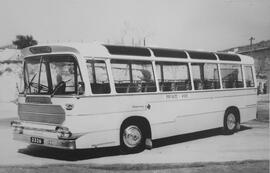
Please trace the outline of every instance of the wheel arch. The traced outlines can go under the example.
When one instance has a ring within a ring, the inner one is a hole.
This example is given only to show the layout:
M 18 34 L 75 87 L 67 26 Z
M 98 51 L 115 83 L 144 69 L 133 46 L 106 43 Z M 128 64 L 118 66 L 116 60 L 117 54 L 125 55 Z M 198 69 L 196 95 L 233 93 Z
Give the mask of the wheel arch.
M 120 128 L 119 134 L 121 134 L 121 131 L 124 125 L 130 123 L 137 123 L 137 124 L 142 126 L 146 131 L 145 134 L 146 132 L 146 137 L 151 139 L 152 137 L 151 127 L 148 119 L 142 116 L 140 116 L 134 115 L 136 116 L 132 116 L 128 117 L 122 121 Z

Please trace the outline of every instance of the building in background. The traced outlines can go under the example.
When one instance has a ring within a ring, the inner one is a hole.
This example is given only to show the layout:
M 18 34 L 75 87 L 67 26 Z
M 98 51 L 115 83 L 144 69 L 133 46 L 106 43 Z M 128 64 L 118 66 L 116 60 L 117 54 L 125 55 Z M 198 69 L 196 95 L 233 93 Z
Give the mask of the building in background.
M 0 47 L 0 102 L 5 102 L 7 103 L 12 101 L 16 101 L 18 93 L 18 90 L 22 90 L 23 86 L 22 65 L 21 55 L 21 51 L 17 49 L 16 48 L 16 47 L 12 45 L 7 45 L 9 46 L 4 46 Z
M 233 52 L 245 55 L 248 55 L 253 57 L 255 62 L 256 76 L 257 77 L 258 91 L 259 94 L 268 93 L 269 93 L 270 75 L 270 40 L 266 40 L 268 41 L 261 41 L 261 42 L 249 45 L 231 48 L 226 50 L 223 50 L 223 52 Z
M 20 59 L 21 53 L 21 51 L 17 49 L 16 48 L 14 45 L 9 45 L 1 47 L 0 48 L 0 63 L 19 63 L 23 61 Z

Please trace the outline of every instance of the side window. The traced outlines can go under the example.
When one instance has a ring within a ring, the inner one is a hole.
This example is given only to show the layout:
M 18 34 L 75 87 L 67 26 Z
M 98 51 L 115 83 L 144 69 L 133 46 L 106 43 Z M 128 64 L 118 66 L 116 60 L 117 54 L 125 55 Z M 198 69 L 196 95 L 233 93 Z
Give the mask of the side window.
M 221 69 L 222 82 L 223 88 L 241 88 L 245 85 L 243 85 L 243 80 L 241 66 L 236 64 L 222 64 L 220 65 Z
M 193 79 L 195 90 L 210 89 L 219 89 L 220 87 L 219 77 L 218 72 L 218 68 L 217 64 L 207 63 L 192 63 L 192 69 Z
M 255 86 L 254 79 L 253 75 L 252 68 L 251 66 L 245 66 L 244 71 L 245 69 L 245 78 L 246 86 L 249 87 L 254 87 Z
M 156 68 L 159 85 L 161 91 L 180 91 L 189 90 L 191 89 L 190 78 L 188 67 L 188 64 L 186 63 L 170 62 L 156 62 Z
M 87 60 L 87 66 L 89 78 L 90 83 L 93 95 L 94 94 L 107 94 L 111 92 L 108 76 L 106 65 L 104 61 L 100 60 Z
M 147 61 L 137 61 L 115 60 L 111 60 L 112 73 L 114 80 L 116 91 L 118 93 L 125 93 L 146 92 L 154 92 L 156 91 L 156 87 L 154 77 L 152 65 L 152 63 Z
M 111 62 L 112 73 L 114 80 L 115 88 L 117 93 L 127 93 L 127 89 L 129 86 L 131 82 L 130 72 L 131 64 L 125 61 L 121 61 L 113 60 Z

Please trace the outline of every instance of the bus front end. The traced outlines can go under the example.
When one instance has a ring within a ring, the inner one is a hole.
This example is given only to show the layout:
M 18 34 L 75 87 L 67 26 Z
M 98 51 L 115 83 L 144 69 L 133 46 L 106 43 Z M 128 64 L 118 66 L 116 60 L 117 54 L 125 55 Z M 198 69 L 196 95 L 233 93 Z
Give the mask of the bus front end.
M 19 94 L 18 103 L 18 120 L 11 122 L 11 125 L 13 129 L 13 139 L 31 144 L 67 149 L 76 149 L 76 139 L 80 137 L 81 133 L 72 130 L 66 126 L 67 114 L 72 114 L 73 105 L 78 101 L 78 96 L 84 94 L 84 84 L 82 81 L 78 60 L 74 52 L 68 52 L 66 47 L 64 51 L 60 47 L 38 46 L 27 48 L 23 51 L 29 52 L 24 57 L 23 76 L 24 74 L 24 90 Z M 65 53 L 54 52 L 54 49 L 59 51 Z
M 47 125 L 39 124 L 32 122 L 27 122 L 20 120 L 16 121 L 11 122 L 13 129 L 13 139 L 16 140 L 25 142 L 31 144 L 39 145 L 58 148 L 67 149 L 76 149 L 76 139 L 73 135 L 69 130 L 70 129 L 61 126 L 53 125 Z

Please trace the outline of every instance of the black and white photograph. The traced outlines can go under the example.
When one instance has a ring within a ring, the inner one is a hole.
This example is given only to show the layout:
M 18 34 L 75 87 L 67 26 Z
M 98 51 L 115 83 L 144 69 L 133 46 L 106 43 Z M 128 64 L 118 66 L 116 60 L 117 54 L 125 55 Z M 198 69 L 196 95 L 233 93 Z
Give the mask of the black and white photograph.
M 270 40 L 270 0 L 104 0 L 0 0 L 0 169 L 0 173 L 86 173 L 91 172 L 108 173 L 138 173 L 269 173 L 270 143 L 269 132 Z

